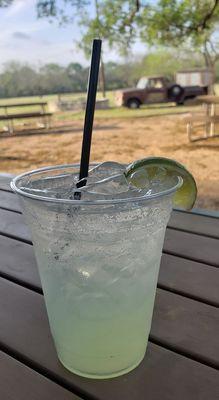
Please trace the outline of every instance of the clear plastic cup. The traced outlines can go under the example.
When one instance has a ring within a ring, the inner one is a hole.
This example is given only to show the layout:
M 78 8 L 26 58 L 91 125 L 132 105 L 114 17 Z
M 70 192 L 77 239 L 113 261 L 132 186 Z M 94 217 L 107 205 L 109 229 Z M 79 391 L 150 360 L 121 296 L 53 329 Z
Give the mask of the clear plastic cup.
M 115 377 L 127 373 L 136 367 L 144 357 L 150 330 L 160 262 L 166 226 L 172 209 L 172 197 L 181 184 L 181 178 L 173 177 L 165 191 L 146 197 L 138 197 L 126 199 L 85 201 L 59 198 L 60 188 L 64 182 L 67 187 L 71 187 L 72 175 L 78 172 L 79 166 L 69 165 L 40 169 L 16 177 L 12 182 L 11 187 L 20 197 L 27 223 L 31 231 L 34 248 L 42 284 L 51 331 L 59 359 L 66 368 L 76 374 L 86 377 L 99 379 Z M 57 194 L 57 198 L 51 198 L 46 195 L 47 186 Z

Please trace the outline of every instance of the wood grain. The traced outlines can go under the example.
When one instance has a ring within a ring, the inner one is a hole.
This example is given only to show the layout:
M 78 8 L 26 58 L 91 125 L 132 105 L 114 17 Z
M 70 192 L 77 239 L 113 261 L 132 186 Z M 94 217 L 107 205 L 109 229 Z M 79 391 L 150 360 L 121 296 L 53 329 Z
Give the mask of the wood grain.
M 41 284 L 36 262 L 35 257 L 33 251 L 33 246 L 19 241 L 2 236 L 0 236 L 0 275 L 19 283 L 24 286 L 30 287 L 34 290 L 41 291 Z
M 6 354 L 0 351 L 0 398 L 3 400 L 81 400 L 79 397 L 70 392 L 43 376 Z
M 201 235 L 215 238 L 219 238 L 219 218 L 207 216 L 203 216 L 190 212 L 177 211 L 173 211 L 171 215 L 170 222 L 169 220 L 168 226 L 174 228 L 178 230 L 184 230 L 191 233 L 201 234 Z
M 209 238 L 205 236 L 201 236 L 185 232 L 177 231 L 178 230 L 167 229 L 164 242 L 163 250 L 168 253 L 195 261 L 208 264 L 217 267 L 219 266 L 219 248 L 217 239 Z
M 206 302 L 219 307 L 219 269 L 205 264 L 166 254 L 163 254 L 161 261 L 160 274 L 159 273 L 158 283 L 160 287 L 168 290 L 175 291 L 182 294 L 182 295 L 192 297 L 200 301 Z
M 11 211 L 20 212 L 22 212 L 21 207 L 19 202 L 19 198 L 12 192 L 8 192 L 0 190 L 0 208 L 7 209 Z
M 219 313 L 218 308 L 207 305 L 164 290 L 158 289 L 156 297 L 153 320 L 151 332 L 151 337 L 156 340 L 164 346 L 171 347 L 174 351 L 183 353 L 189 355 L 202 362 L 219 368 L 219 343 L 217 335 L 214 333 L 219 332 Z
M 10 191 L 12 192 L 12 189 L 10 187 L 10 182 L 14 176 L 15 175 L 10 174 L 6 174 L 2 173 L 0 175 L 0 189 Z

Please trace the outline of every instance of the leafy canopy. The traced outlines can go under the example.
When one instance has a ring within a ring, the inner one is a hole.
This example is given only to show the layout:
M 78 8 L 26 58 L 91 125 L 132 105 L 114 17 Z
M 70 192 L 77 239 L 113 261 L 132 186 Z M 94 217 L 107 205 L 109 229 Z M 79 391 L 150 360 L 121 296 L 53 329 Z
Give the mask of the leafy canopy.
M 190 39 L 197 44 L 201 43 L 212 34 L 212 32 L 219 28 L 219 0 L 112 0 L 36 0 L 37 13 L 39 17 L 53 17 L 58 18 L 62 22 L 68 22 L 75 18 L 79 19 L 86 29 L 87 35 L 100 36 L 108 39 L 110 45 L 115 43 L 124 45 L 124 43 L 129 44 L 134 38 L 139 37 L 144 41 L 151 44 L 171 44 L 182 43 L 186 39 Z M 87 6 L 93 4 L 96 9 L 96 13 L 93 17 L 88 14 L 87 10 Z M 0 7 L 6 7 L 13 3 L 13 0 L 0 0 Z
M 75 18 L 81 26 L 83 36 L 81 42 L 81 46 L 84 50 L 86 54 L 90 48 L 90 42 L 95 37 L 100 37 L 106 40 L 110 46 L 114 45 L 124 52 L 128 50 L 131 45 L 137 38 L 148 45 L 153 46 L 165 46 L 174 47 L 183 45 L 186 43 L 191 47 L 198 47 L 205 56 L 206 63 L 212 60 L 216 61 L 218 54 L 217 42 L 215 32 L 219 31 L 219 0 L 36 0 L 36 4 L 38 17 L 45 17 L 56 18 L 62 23 L 69 23 Z M 14 0 L 0 0 L 0 6 L 9 6 Z M 95 9 L 94 15 L 89 15 L 88 6 L 92 4 Z

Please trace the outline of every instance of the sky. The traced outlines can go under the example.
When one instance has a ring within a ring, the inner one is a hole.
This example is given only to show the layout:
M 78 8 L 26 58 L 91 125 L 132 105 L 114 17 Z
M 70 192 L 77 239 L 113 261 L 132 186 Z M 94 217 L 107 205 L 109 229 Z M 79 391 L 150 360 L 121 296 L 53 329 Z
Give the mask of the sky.
M 0 38 L 0 69 L 2 69 L 5 63 L 14 60 L 24 63 L 28 63 L 37 67 L 46 63 L 54 62 L 62 65 L 66 65 L 71 62 L 79 62 L 84 65 L 88 65 L 88 61 L 85 57 L 82 51 L 79 50 L 76 42 L 80 41 L 81 34 L 76 22 L 70 25 L 65 26 L 60 26 L 57 21 L 51 22 L 47 19 L 37 19 L 36 6 L 36 0 L 14 0 L 13 4 L 7 8 L 0 8 L 1 33 Z M 109 50 L 106 45 L 103 45 L 104 55 L 105 61 L 120 61 L 121 59 L 116 51 Z M 144 52 L 143 44 L 137 43 L 133 51 L 139 54 Z M 90 15 L 94 12 L 92 4 L 89 10 Z

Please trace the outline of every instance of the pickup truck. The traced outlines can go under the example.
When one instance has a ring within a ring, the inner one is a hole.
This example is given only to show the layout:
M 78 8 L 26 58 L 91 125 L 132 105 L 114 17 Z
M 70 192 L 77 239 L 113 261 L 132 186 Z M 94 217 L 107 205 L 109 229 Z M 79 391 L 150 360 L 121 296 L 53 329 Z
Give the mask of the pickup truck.
M 138 82 L 137 86 L 134 88 L 117 90 L 115 94 L 115 101 L 117 106 L 125 106 L 133 109 L 137 109 L 143 104 L 163 103 L 170 102 L 174 102 L 178 105 L 182 105 L 186 100 L 195 98 L 196 96 L 203 95 L 208 93 L 208 85 L 205 86 L 196 84 L 196 85 L 183 86 L 176 82 L 172 82 L 167 78 L 163 76 L 150 76 L 146 77 L 142 77 Z M 196 78 L 195 83 L 199 83 Z

